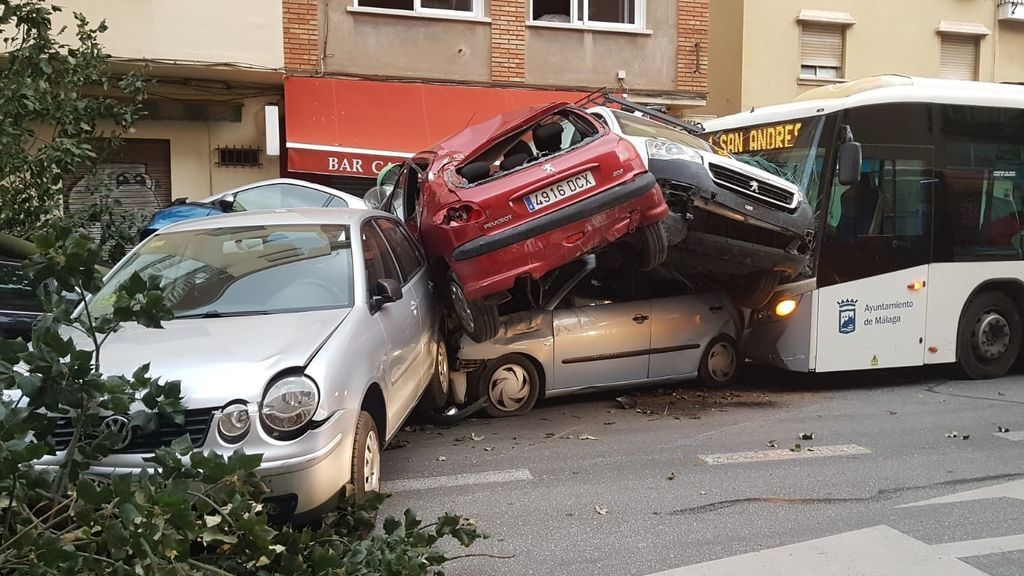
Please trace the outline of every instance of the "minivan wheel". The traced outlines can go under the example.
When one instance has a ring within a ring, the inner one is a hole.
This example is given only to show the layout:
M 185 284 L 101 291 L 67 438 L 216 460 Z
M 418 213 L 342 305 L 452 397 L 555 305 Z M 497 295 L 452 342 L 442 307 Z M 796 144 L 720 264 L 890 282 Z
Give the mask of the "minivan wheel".
M 450 376 L 447 347 L 443 336 L 439 335 L 436 346 L 434 372 L 424 392 L 421 402 L 423 407 L 431 410 L 445 406 L 448 402 L 450 390 Z
M 352 483 L 358 496 L 366 493 L 379 491 L 380 479 L 381 440 L 373 419 L 369 413 L 361 411 L 358 418 L 353 446 L 352 462 L 351 466 L 352 474 Z
M 498 331 L 498 311 L 496 305 L 470 301 L 466 298 L 462 289 L 458 282 L 452 276 L 449 280 L 449 293 L 452 307 L 463 330 L 470 338 L 476 342 L 481 343 L 494 338 Z
M 722 335 L 710 341 L 705 350 L 700 363 L 698 373 L 701 382 L 710 387 L 728 387 L 735 384 L 739 376 L 742 359 L 734 339 L 727 335 Z
M 540 391 L 540 380 L 538 372 L 530 360 L 520 354 L 507 354 L 487 363 L 477 379 L 478 385 L 478 397 L 489 399 L 483 410 L 492 417 L 507 417 L 525 414 L 530 411 L 537 401 Z
M 957 364 L 962 375 L 969 379 L 984 379 L 997 378 L 1005 375 L 1014 364 L 1019 356 L 1022 344 L 1022 325 L 1019 311 L 1012 299 L 1003 292 L 995 291 L 987 291 L 974 296 L 965 307 L 959 323 L 957 343 Z

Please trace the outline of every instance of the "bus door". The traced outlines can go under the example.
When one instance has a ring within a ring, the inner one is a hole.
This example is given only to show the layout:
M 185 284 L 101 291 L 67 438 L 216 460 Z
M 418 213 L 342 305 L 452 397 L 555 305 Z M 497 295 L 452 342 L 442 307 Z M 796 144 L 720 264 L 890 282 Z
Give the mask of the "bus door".
M 931 256 L 932 209 L 936 186 L 933 147 L 929 145 L 875 144 L 862 140 L 864 160 L 860 182 L 852 187 L 834 185 L 829 200 L 827 218 L 818 269 L 818 291 L 815 296 L 817 345 L 814 370 L 820 372 L 919 365 L 923 363 L 929 264 Z

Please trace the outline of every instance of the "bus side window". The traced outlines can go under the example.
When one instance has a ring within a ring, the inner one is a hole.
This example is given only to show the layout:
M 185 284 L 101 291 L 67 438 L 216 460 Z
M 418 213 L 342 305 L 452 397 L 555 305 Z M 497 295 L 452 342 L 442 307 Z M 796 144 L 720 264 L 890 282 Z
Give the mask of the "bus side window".
M 1024 122 L 1024 110 L 946 105 L 941 107 L 944 142 L 944 169 L 940 175 L 945 203 L 944 221 L 940 223 L 946 230 L 946 236 L 936 240 L 943 243 L 940 253 L 945 260 L 1018 260 L 1024 257 L 1022 226 L 1024 222 L 1024 134 L 1020 129 Z

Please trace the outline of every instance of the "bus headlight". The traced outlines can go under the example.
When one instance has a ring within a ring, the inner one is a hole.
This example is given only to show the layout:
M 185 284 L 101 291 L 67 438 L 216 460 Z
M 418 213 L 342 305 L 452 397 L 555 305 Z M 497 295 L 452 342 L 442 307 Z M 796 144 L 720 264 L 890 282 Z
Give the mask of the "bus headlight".
M 286 435 L 296 432 L 311 420 L 319 404 L 319 391 L 315 383 L 305 375 L 289 375 L 275 381 L 269 386 L 261 403 L 261 418 L 271 434 Z
M 653 159 L 680 159 L 703 164 L 703 158 L 697 151 L 690 147 L 673 142 L 669 140 L 657 138 L 647 139 L 647 149 L 649 157 Z
M 774 309 L 775 316 L 782 318 L 786 317 L 793 313 L 796 310 L 798 303 L 795 299 L 787 298 L 777 303 Z

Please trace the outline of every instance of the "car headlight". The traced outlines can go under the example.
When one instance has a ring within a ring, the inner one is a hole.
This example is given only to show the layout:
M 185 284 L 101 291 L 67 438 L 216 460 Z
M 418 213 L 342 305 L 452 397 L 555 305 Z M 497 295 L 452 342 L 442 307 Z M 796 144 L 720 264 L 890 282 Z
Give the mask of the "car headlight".
M 218 432 L 222 440 L 229 444 L 234 444 L 239 442 L 247 435 L 251 425 L 251 421 L 247 405 L 238 403 L 227 406 L 222 412 L 218 424 Z
M 647 149 L 649 157 L 655 159 L 680 159 L 694 162 L 703 163 L 703 158 L 697 151 L 690 147 L 668 140 L 657 138 L 647 139 Z
M 319 391 L 315 383 L 307 377 L 302 375 L 290 375 L 277 380 L 270 385 L 265 393 L 261 406 L 261 418 L 271 432 L 286 433 L 294 432 L 309 422 L 316 411 L 319 401 Z

